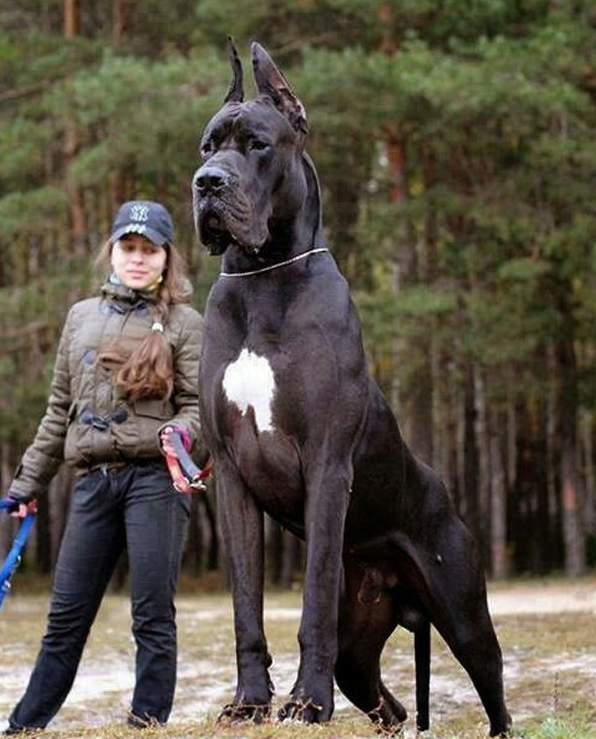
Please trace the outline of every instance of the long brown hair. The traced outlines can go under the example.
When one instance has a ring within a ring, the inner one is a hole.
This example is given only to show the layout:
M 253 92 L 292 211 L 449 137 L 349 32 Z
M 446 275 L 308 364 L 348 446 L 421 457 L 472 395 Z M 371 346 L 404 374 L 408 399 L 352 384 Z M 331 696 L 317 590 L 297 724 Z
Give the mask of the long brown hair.
M 98 360 L 115 372 L 115 381 L 123 396 L 127 401 L 132 402 L 144 398 L 160 398 L 167 399 L 172 395 L 174 378 L 172 350 L 162 330 L 150 330 L 144 340 L 130 353 L 118 343 L 99 349 Z M 173 245 L 166 245 L 167 257 L 162 279 L 156 290 L 155 301 L 151 303 L 152 320 L 166 327 L 171 305 L 191 302 L 190 287 L 183 258 Z M 104 270 L 110 265 L 110 258 L 113 245 L 110 239 L 103 244 L 95 263 Z

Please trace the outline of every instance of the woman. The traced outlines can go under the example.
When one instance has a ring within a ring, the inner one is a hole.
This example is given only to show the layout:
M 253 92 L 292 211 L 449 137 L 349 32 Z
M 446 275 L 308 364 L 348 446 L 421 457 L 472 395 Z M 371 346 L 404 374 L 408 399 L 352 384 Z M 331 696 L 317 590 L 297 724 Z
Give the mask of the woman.
M 174 595 L 190 501 L 187 492 L 175 492 L 162 453 L 162 443 L 171 452 L 166 435 L 174 428 L 181 433 L 189 450 L 199 442 L 198 395 L 198 367 L 203 319 L 189 304 L 188 282 L 182 270 L 181 260 L 173 245 L 173 226 L 169 212 L 156 201 L 131 201 L 121 207 L 114 222 L 111 236 L 100 254 L 112 267 L 100 296 L 78 302 L 70 309 L 60 341 L 48 405 L 32 445 L 27 449 L 7 496 L 14 500 L 13 513 L 24 515 L 28 503 L 44 491 L 63 459 L 76 467 L 77 481 L 72 494 L 69 516 L 56 566 L 47 630 L 26 692 L 9 717 L 8 734 L 46 726 L 59 709 L 70 691 L 86 639 L 120 554 L 126 548 L 130 570 L 133 629 L 136 645 L 136 682 L 128 723 L 137 727 L 166 723 L 172 706 L 176 675 L 176 635 Z

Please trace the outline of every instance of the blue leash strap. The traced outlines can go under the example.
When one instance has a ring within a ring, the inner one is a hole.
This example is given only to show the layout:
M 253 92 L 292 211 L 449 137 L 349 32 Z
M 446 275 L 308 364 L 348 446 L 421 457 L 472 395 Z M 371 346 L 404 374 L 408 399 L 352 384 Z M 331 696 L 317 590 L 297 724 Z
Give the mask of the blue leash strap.
M 34 522 L 35 516 L 34 512 L 29 512 L 23 520 L 12 546 L 0 570 L 0 609 L 10 589 L 10 580 L 20 562 L 21 557 L 21 553 L 25 545 Z M 11 500 L 0 500 L 0 509 L 8 508 L 15 503 Z

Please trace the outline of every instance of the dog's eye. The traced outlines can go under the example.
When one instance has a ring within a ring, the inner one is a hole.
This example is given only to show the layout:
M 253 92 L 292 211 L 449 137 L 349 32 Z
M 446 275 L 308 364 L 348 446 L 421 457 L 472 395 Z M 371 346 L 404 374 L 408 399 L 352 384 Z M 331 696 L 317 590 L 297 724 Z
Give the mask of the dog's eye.
M 204 158 L 206 158 L 212 153 L 213 149 L 211 142 L 207 141 L 202 144 L 200 148 L 200 155 Z
M 249 142 L 249 148 L 252 150 L 256 150 L 261 151 L 269 147 L 269 143 L 261 140 L 254 139 Z

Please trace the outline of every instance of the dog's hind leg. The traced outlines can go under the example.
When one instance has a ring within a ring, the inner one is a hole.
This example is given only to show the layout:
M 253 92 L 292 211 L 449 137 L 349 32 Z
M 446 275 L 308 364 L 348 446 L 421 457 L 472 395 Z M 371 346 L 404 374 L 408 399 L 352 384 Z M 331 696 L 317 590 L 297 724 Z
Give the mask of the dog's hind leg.
M 398 624 L 399 613 L 396 609 L 393 597 L 386 593 L 380 593 L 372 600 L 363 595 L 362 580 L 366 575 L 358 563 L 346 559 L 344 588 L 340 601 L 338 631 L 338 656 L 335 667 L 335 676 L 339 688 L 353 704 L 369 715 L 372 721 L 386 728 L 398 727 L 408 717 L 405 708 L 395 699 L 382 682 L 380 671 L 380 658 L 385 642 Z
M 483 704 L 490 722 L 490 736 L 505 735 L 510 727 L 510 718 L 505 707 L 502 674 L 502 660 L 501 651 L 488 614 L 477 608 L 474 613 L 458 614 L 456 622 L 450 622 L 450 613 L 442 617 L 435 613 L 435 625 L 448 644 L 456 658 L 468 673 Z
M 424 576 L 427 586 L 423 601 L 431 621 L 445 640 L 456 658 L 468 673 L 484 706 L 489 719 L 491 736 L 502 735 L 508 731 L 511 721 L 505 705 L 502 671 L 502 654 L 488 610 L 485 585 L 479 556 L 467 530 L 458 523 L 457 530 L 443 531 L 449 545 L 432 565 L 424 567 Z
M 449 623 L 451 614 L 447 614 L 443 618 L 435 616 L 436 620 L 435 624 L 460 663 L 468 673 L 483 704 L 490 722 L 490 736 L 504 735 L 509 729 L 510 719 L 505 706 L 502 673 L 502 657 L 500 648 L 487 611 L 478 607 L 474 613 L 459 614 L 455 622 Z

